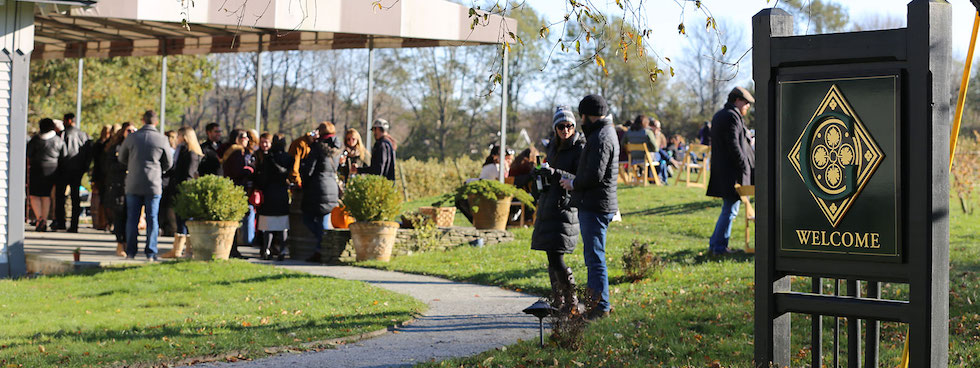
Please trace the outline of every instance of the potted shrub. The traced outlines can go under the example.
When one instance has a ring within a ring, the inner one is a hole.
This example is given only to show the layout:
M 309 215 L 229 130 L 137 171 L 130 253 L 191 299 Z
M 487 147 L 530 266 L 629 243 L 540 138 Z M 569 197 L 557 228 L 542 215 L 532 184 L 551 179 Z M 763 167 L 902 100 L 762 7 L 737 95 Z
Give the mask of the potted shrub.
M 511 185 L 492 180 L 476 180 L 456 188 L 455 196 L 445 196 L 433 205 L 439 205 L 446 202 L 450 198 L 466 202 L 473 207 L 473 224 L 476 229 L 488 229 L 505 230 L 512 201 L 516 199 L 531 209 L 535 208 L 533 198 L 526 192 Z
M 393 220 L 400 210 L 401 198 L 392 182 L 383 177 L 375 175 L 360 175 L 351 178 L 346 185 L 343 200 L 346 210 L 356 221 L 350 224 L 351 237 L 356 253 L 356 260 L 360 261 L 372 259 L 386 262 L 390 260 L 391 252 L 396 239 L 399 224 Z
M 178 186 L 178 192 L 175 198 L 175 210 L 178 215 L 187 219 L 190 246 L 195 260 L 228 259 L 236 231 L 242 218 L 249 209 L 244 189 L 235 185 L 229 178 L 207 175 L 196 179 L 185 181 Z

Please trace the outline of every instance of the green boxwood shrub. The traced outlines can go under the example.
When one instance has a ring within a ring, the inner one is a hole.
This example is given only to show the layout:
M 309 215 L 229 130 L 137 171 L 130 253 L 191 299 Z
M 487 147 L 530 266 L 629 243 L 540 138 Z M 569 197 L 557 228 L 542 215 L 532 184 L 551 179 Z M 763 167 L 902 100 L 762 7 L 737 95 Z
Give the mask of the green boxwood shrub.
M 346 184 L 343 199 L 343 204 L 350 215 L 360 222 L 381 221 L 392 221 L 399 213 L 402 199 L 392 182 L 383 177 L 376 175 L 359 175 L 351 178 Z
M 230 179 L 213 175 L 207 175 L 202 177 L 186 181 L 180 184 L 175 199 L 175 213 L 183 218 L 201 221 L 240 221 L 248 210 L 248 203 L 244 189 L 234 184 Z
M 510 196 L 519 201 L 529 208 L 535 209 L 534 200 L 532 196 L 525 191 L 509 184 L 502 183 L 496 180 L 476 180 L 458 187 L 457 187 L 454 193 L 447 194 L 441 197 L 431 205 L 440 207 L 451 203 L 455 199 L 465 202 L 471 195 L 484 198 L 495 201 L 501 198 Z

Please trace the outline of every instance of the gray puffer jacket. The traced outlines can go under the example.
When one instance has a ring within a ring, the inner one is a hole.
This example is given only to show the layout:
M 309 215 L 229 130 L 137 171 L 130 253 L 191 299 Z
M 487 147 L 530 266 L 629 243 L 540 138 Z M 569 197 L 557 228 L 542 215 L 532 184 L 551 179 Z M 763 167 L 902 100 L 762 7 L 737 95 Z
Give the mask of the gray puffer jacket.
M 576 209 L 570 206 L 571 194 L 558 184 L 563 175 L 575 175 L 582 152 L 585 146 L 585 139 L 583 134 L 577 133 L 563 145 L 558 138 L 553 139 L 547 148 L 547 162 L 554 170 L 554 175 L 544 178 L 551 184 L 541 195 L 537 202 L 537 213 L 531 243 L 531 249 L 551 252 L 566 253 L 572 253 L 578 241 L 579 225 Z
M 586 136 L 586 143 L 578 164 L 576 177 L 573 181 L 572 204 L 580 210 L 605 214 L 614 213 L 618 211 L 617 188 L 619 146 L 612 119 L 608 116 L 589 124 L 583 124 L 582 128 Z

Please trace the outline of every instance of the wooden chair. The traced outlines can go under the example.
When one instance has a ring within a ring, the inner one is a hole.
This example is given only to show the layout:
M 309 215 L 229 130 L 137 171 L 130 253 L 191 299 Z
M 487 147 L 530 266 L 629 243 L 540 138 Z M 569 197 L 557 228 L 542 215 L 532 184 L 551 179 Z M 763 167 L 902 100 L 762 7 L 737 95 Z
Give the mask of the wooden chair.
M 618 169 L 618 173 L 617 184 L 629 184 L 634 180 L 630 168 L 629 161 L 621 161 L 617 164 L 619 165 Z
M 631 159 L 629 160 L 630 168 L 629 170 L 632 177 L 631 184 L 636 184 L 641 181 L 643 186 L 647 186 L 650 180 L 649 176 L 652 171 L 654 180 L 655 185 L 662 185 L 659 175 L 655 171 L 655 167 L 659 166 L 659 162 L 654 161 L 651 154 L 644 143 L 627 143 L 625 147 Z M 636 163 L 632 158 L 634 153 L 642 153 L 643 163 Z
M 533 226 L 536 216 L 536 212 L 532 215 L 530 219 L 527 219 L 527 209 L 525 205 L 521 202 L 515 199 L 514 201 L 513 199 L 510 206 L 512 210 L 515 206 L 521 210 L 518 220 L 513 222 L 508 221 L 508 226 L 519 226 L 517 227 Z M 515 179 L 512 177 L 505 177 L 505 184 L 514 185 Z M 520 188 L 530 193 L 529 183 L 525 188 Z
M 690 144 L 686 153 L 685 151 L 680 171 L 686 172 L 686 176 L 678 173 L 674 184 L 677 185 L 681 182 L 685 182 L 687 187 L 693 187 L 706 188 L 708 176 L 707 173 L 707 166 L 710 160 L 710 146 L 698 144 Z M 692 154 L 700 158 L 700 162 L 694 162 L 691 156 Z M 692 174 L 696 171 L 696 178 L 692 179 Z M 682 175 L 684 178 L 682 181 Z
M 745 252 L 752 255 L 755 251 L 754 246 L 751 246 L 750 227 L 750 223 L 754 223 L 756 217 L 754 209 L 749 198 L 755 195 L 755 189 L 754 185 L 743 186 L 736 183 L 735 188 L 745 209 L 744 214 L 745 212 Z

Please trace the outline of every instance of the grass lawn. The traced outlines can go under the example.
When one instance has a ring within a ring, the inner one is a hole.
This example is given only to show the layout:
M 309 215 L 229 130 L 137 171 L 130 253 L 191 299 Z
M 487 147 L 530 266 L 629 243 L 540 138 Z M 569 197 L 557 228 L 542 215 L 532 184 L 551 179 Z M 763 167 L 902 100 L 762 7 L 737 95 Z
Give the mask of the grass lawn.
M 302 343 L 323 340 L 377 330 L 411 318 L 425 308 L 424 304 L 406 296 L 356 282 L 316 276 L 234 260 L 213 262 L 184 262 L 157 264 L 130 268 L 110 268 L 88 274 L 17 280 L 0 280 L 0 367 L 74 367 L 172 363 L 188 358 L 224 354 L 235 350 L 248 357 L 262 356 L 266 347 L 299 347 Z
M 435 366 L 621 366 L 706 367 L 714 363 L 726 367 L 751 367 L 753 335 L 754 264 L 750 255 L 719 259 L 706 256 L 707 242 L 720 209 L 721 201 L 703 196 L 704 189 L 671 187 L 620 187 L 619 200 L 624 221 L 611 224 L 607 252 L 612 300 L 615 310 L 611 316 L 589 326 L 584 336 L 585 342 L 579 351 L 569 351 L 551 345 L 539 350 L 536 341 L 522 342 L 503 350 L 489 352 L 467 359 L 444 361 Z M 363 262 L 359 265 L 446 277 L 451 279 L 505 287 L 545 296 L 550 290 L 544 253 L 529 250 L 530 229 L 519 229 L 514 242 L 480 248 L 462 247 L 446 252 L 431 252 L 396 258 L 390 263 Z M 951 366 L 980 366 L 980 249 L 980 214 L 966 216 L 957 207 L 952 208 L 951 221 Z M 665 262 L 664 268 L 653 276 L 635 283 L 626 282 L 622 268 L 622 256 L 634 239 L 653 244 L 652 248 Z M 885 322 L 881 339 L 881 366 L 896 366 L 904 341 L 905 327 Z M 794 366 L 809 366 L 809 320 L 807 316 L 793 315 Z M 580 285 L 585 283 L 586 273 L 580 248 L 565 260 L 574 270 Z M 732 231 L 732 247 L 743 247 L 744 214 L 740 214 Z M 883 296 L 907 300 L 907 286 L 884 284 Z M 826 365 L 830 367 L 830 317 L 824 321 Z M 809 279 L 799 279 L 793 284 L 796 290 L 809 291 Z M 842 347 L 846 347 L 846 333 L 842 333 Z

